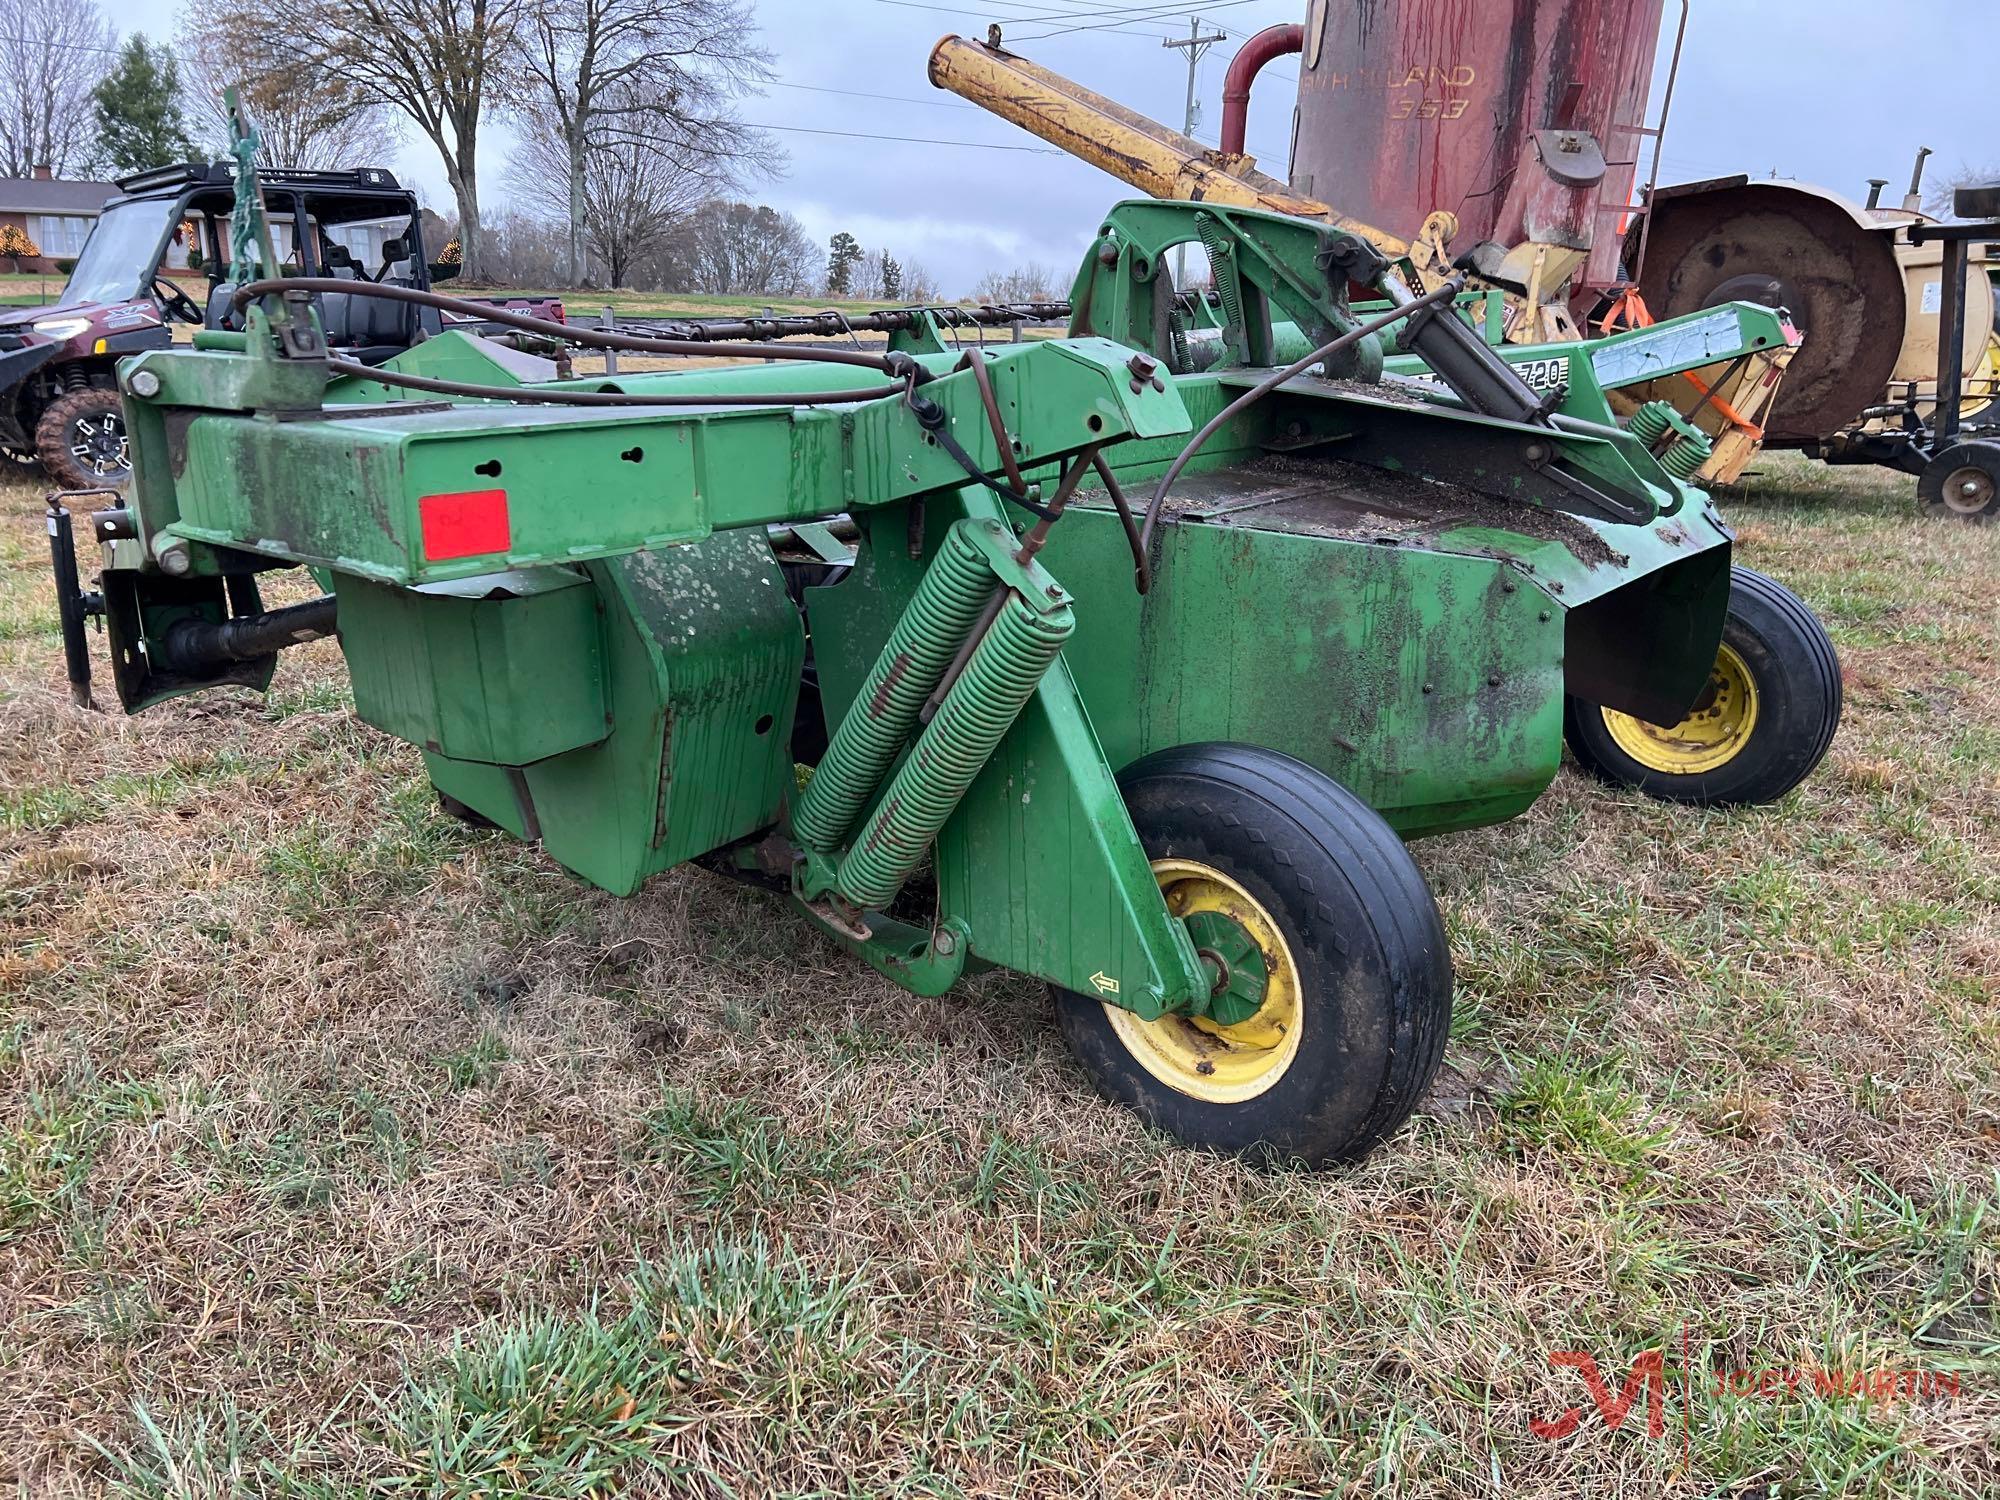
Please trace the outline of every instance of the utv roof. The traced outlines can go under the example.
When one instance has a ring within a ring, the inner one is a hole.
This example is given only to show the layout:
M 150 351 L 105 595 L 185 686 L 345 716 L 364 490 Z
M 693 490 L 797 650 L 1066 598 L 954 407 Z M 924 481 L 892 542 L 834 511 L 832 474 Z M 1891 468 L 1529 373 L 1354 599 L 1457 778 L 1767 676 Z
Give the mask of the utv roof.
M 236 163 L 223 161 L 208 163 L 176 163 L 118 179 L 115 184 L 123 196 L 140 196 L 192 186 L 231 186 L 235 180 Z M 312 169 L 258 168 L 258 178 L 263 184 L 366 191 L 397 190 L 399 185 L 389 169 L 369 166 L 345 169 L 316 170 Z

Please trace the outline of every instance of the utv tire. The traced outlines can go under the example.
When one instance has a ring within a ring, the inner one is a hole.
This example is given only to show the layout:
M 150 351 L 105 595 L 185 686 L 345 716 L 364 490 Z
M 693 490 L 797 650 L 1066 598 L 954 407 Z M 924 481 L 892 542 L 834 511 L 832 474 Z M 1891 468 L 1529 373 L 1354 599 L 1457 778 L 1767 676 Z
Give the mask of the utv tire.
M 1955 443 L 1936 455 L 1927 465 L 1919 478 L 1918 495 L 1930 515 L 1975 523 L 1990 523 L 2000 516 L 2000 442 L 1977 440 Z
M 1317 769 L 1273 750 L 1233 744 L 1182 746 L 1145 758 L 1119 778 L 1130 815 L 1173 910 L 1187 920 L 1198 945 L 1234 946 L 1246 973 L 1261 962 L 1265 975 L 1255 1013 L 1226 1028 L 1171 1015 L 1149 1023 L 1090 994 L 1053 990 L 1064 1035 L 1099 1092 L 1188 1144 L 1269 1164 L 1297 1162 L 1315 1166 L 1356 1160 L 1402 1125 L 1434 1077 L 1451 1022 L 1452 971 L 1445 934 L 1428 886 L 1400 840 L 1375 811 Z
M 1743 566 L 1731 569 L 1731 594 L 1717 661 L 1704 694 L 1680 725 L 1662 727 L 1572 696 L 1565 704 L 1565 737 L 1579 764 L 1604 781 L 1635 788 L 1663 800 L 1709 805 L 1758 805 L 1777 801 L 1814 771 L 1832 742 L 1842 711 L 1842 684 L 1837 654 L 1824 628 L 1804 603 L 1776 581 Z
M 131 471 L 129 444 L 121 398 L 115 390 L 92 387 L 66 394 L 48 406 L 37 423 L 35 433 L 37 454 L 45 470 L 63 489 L 118 488 L 129 482 Z

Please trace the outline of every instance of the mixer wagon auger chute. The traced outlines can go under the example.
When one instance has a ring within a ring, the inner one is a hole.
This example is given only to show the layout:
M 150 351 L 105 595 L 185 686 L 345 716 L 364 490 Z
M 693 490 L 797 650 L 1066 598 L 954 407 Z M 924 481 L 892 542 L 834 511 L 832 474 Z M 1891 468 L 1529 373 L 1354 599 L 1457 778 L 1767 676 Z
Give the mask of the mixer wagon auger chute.
M 1188 1142 L 1268 1160 L 1353 1160 L 1408 1117 L 1437 1067 L 1450 1020 L 1451 962 L 1435 905 L 1399 837 L 1502 821 L 1531 805 L 1555 774 L 1572 693 L 1630 715 L 1741 728 L 1743 704 L 1710 681 L 1731 612 L 1730 538 L 1703 496 L 1618 426 L 1592 380 L 1537 392 L 1448 308 L 1455 286 L 1412 292 L 1373 244 L 1312 221 L 1253 210 L 1140 200 L 1107 214 L 1077 280 L 1072 335 L 979 351 L 758 348 L 773 363 L 553 380 L 453 332 L 372 368 L 329 354 L 312 301 L 320 281 L 237 271 L 244 326 L 120 365 L 136 465 L 127 500 L 92 517 L 104 564 L 93 600 L 65 552 L 67 509 L 50 504 L 71 681 L 87 698 L 86 614 L 104 617 L 118 698 L 130 712 L 212 685 L 262 686 L 289 644 L 336 632 L 360 718 L 415 747 L 444 805 L 534 842 L 575 875 L 620 895 L 687 861 L 773 887 L 827 937 L 916 995 L 942 995 L 968 969 L 1000 966 L 1046 981 L 1082 1065 L 1101 1091 Z M 1810 615 L 1773 585 L 1747 660 L 1788 758 L 1712 793 L 1749 800 L 1797 782 L 1823 751 L 1827 684 Z M 1224 306 L 1218 357 L 1202 372 L 1172 368 L 1170 251 L 1206 245 Z M 1446 388 L 1436 400 L 1383 384 L 1381 333 L 1397 326 Z M 732 353 L 711 342 L 568 328 L 571 342 L 663 354 Z M 267 610 L 259 580 L 301 567 L 331 581 L 325 598 Z M 267 248 L 247 143 L 237 243 Z M 1279 321 L 1314 344 L 1287 362 L 1273 351 Z M 453 300 L 386 284 L 363 293 L 409 304 Z M 1364 315 L 1347 298 L 1359 278 L 1384 300 Z M 553 324 L 502 312 L 517 331 L 549 336 Z

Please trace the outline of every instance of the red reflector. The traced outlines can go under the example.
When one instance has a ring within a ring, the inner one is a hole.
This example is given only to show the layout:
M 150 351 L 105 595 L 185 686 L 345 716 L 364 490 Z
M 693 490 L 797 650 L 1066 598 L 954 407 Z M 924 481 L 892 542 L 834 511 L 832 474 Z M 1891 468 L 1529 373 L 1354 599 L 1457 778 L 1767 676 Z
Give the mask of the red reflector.
M 506 552 L 510 549 L 510 527 L 506 490 L 496 489 L 428 495 L 418 500 L 424 554 L 428 560 L 435 561 Z

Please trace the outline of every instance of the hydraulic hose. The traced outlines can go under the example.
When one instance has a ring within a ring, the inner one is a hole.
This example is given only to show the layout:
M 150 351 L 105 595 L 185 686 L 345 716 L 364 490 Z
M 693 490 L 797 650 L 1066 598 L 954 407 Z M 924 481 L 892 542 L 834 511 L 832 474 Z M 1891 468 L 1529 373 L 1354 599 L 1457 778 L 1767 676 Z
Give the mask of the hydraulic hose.
M 1421 296 L 1367 320 L 1269 376 L 1225 406 L 1194 435 L 1161 478 L 1148 505 L 1140 532 L 1141 547 L 1150 556 L 1151 537 L 1167 493 L 1188 463 L 1223 425 L 1282 385 L 1364 337 L 1403 320 L 1425 308 L 1454 298 L 1462 287 L 1455 278 Z
M 231 308 L 238 312 L 258 298 L 292 292 L 361 295 L 438 309 L 571 343 L 632 352 L 699 357 L 743 358 L 741 344 L 624 334 L 548 320 L 483 303 L 410 287 L 354 281 L 340 278 L 299 276 L 261 279 L 239 287 L 232 298 Z M 854 350 L 768 344 L 761 349 L 758 358 L 846 364 L 897 375 L 899 366 L 889 356 Z

